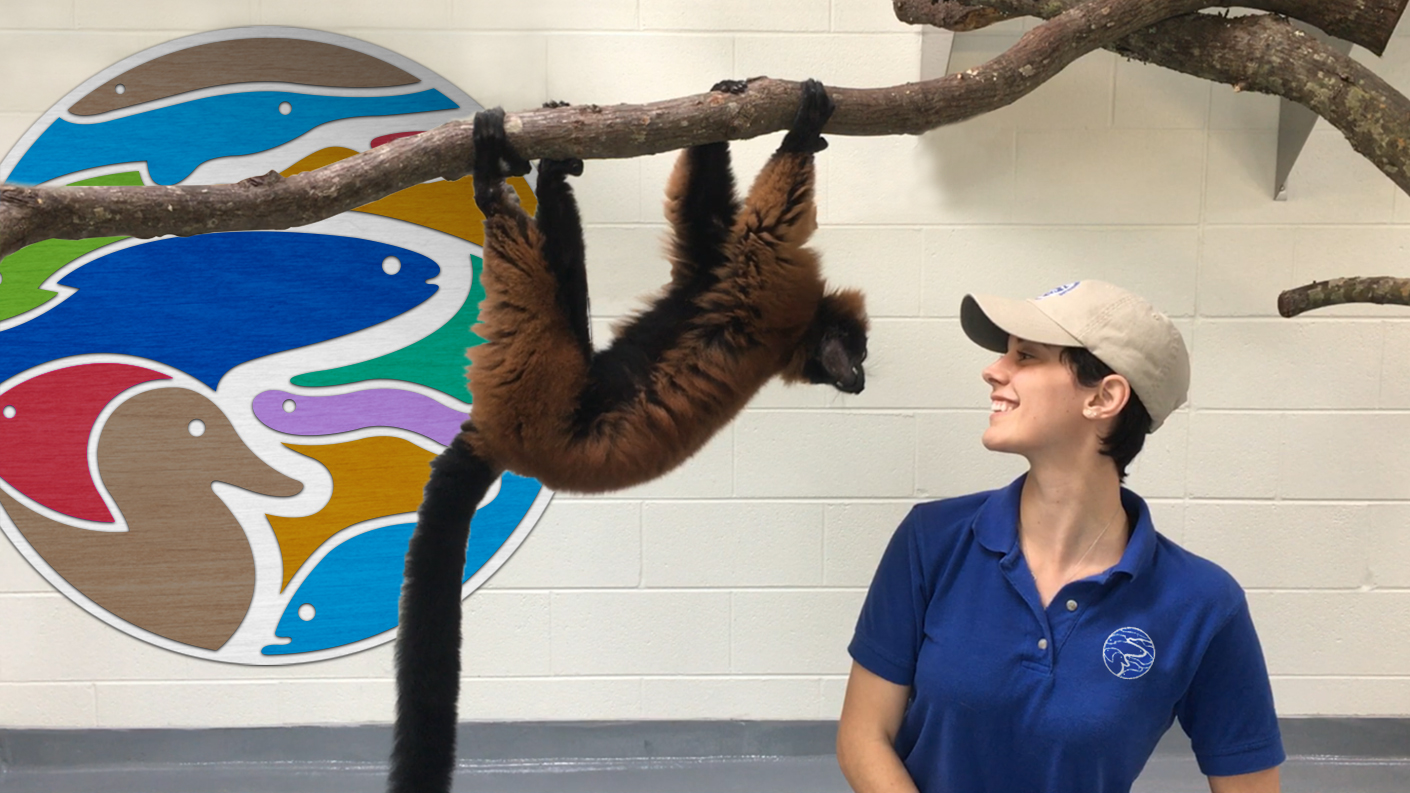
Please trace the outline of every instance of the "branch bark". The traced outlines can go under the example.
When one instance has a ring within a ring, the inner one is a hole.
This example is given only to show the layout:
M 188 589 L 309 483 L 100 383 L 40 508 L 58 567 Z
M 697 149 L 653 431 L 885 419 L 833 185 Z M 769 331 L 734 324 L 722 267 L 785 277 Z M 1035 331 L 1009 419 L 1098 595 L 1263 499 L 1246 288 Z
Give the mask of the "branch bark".
M 1170 18 L 1114 42 L 1109 48 L 1122 55 L 1214 81 L 1232 84 L 1237 88 L 1279 95 L 1307 106 L 1338 128 L 1358 153 L 1362 154 L 1405 191 L 1410 194 L 1410 100 L 1363 65 L 1300 32 L 1280 16 L 1260 15 L 1230 18 L 1207 14 L 1189 14 Z M 1074 0 L 969 0 L 1010 13 L 1041 16 L 1071 4 Z M 1305 0 L 1259 0 L 1257 5 L 1301 12 Z M 1336 0 L 1327 4 L 1338 7 L 1352 0 Z M 1381 7 L 1378 16 L 1389 16 L 1389 9 Z
M 898 20 L 908 24 L 926 24 L 957 32 L 978 30 L 1015 17 L 997 9 L 968 5 L 950 0 L 893 0 L 893 8 Z
M 1382 54 L 1407 5 L 1406 0 L 1213 0 L 1204 5 L 1208 8 L 1243 7 L 1266 11 L 1297 19 L 1322 29 L 1330 35 L 1359 45 L 1378 55 Z M 1027 16 L 1052 17 L 1078 4 L 1079 0 L 970 0 L 964 3 L 952 0 L 893 0 L 893 7 L 899 20 L 911 24 L 927 24 L 956 31 L 973 30 L 1007 19 Z
M 1352 277 L 1320 281 L 1304 286 L 1282 292 L 1278 299 L 1278 311 L 1284 317 L 1291 318 L 1310 310 L 1347 303 L 1362 303 L 1410 305 L 1410 279 L 1393 277 Z
M 282 228 L 314 222 L 437 176 L 452 179 L 464 176 L 472 159 L 471 123 L 463 119 L 286 180 L 274 173 L 228 186 L 114 187 L 0 187 L 0 257 L 43 239 L 125 235 L 143 238 L 166 234 L 187 235 L 217 231 Z M 830 89 L 837 109 L 826 131 L 833 134 L 872 135 L 921 132 L 1000 108 L 1029 93 L 1078 57 L 1170 15 L 1201 8 L 1208 0 L 1090 0 L 1075 5 L 1024 35 L 1013 48 L 978 68 L 923 83 L 875 89 Z M 749 138 L 786 128 L 796 108 L 798 83 L 762 79 L 753 82 L 745 95 L 705 94 L 643 105 L 585 106 L 539 110 L 511 115 L 505 122 L 511 144 L 524 156 L 602 158 L 639 156 L 719 140 Z

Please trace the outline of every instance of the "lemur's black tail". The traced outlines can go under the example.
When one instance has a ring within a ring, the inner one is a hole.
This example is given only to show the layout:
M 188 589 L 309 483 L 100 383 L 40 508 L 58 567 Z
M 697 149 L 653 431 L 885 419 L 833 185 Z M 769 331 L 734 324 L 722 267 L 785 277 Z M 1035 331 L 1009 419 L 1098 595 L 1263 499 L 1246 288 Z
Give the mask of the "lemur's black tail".
M 460 629 L 462 577 L 470 525 L 475 509 L 501 472 L 498 466 L 477 457 L 460 435 L 431 464 L 432 469 L 406 559 L 396 651 L 397 710 L 388 787 L 389 793 L 446 793 L 450 790 L 454 768 L 461 639 Z

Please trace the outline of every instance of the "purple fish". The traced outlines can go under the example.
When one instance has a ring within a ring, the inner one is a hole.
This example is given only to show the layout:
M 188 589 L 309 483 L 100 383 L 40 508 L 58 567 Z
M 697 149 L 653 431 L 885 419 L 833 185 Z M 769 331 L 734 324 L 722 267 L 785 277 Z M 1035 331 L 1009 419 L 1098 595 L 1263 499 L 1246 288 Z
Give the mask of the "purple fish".
M 265 391 L 255 396 L 252 405 L 256 417 L 270 429 L 291 435 L 312 436 L 330 435 L 371 427 L 392 427 L 410 431 L 447 446 L 458 432 L 467 414 L 445 406 L 430 397 L 418 393 L 396 389 L 370 389 L 339 395 L 317 396 L 299 395 L 277 390 Z

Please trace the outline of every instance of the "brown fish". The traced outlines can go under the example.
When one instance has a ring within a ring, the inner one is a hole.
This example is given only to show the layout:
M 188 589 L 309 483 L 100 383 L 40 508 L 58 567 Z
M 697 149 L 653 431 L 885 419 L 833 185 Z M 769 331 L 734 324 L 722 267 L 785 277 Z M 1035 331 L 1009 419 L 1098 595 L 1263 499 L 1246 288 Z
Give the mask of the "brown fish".
M 249 82 L 275 82 L 345 88 L 375 88 L 415 84 L 418 78 L 378 58 L 333 44 L 289 38 L 252 38 L 208 43 L 173 52 L 139 65 L 96 88 L 69 108 L 70 113 L 80 116 L 95 115 L 205 88 Z
M 171 640 L 211 650 L 219 649 L 233 635 L 245 617 L 254 593 L 255 568 L 252 550 L 244 531 L 210 485 L 217 481 L 266 495 L 286 497 L 300 493 L 303 484 L 270 468 L 242 442 L 227 417 L 208 398 L 186 388 L 159 388 L 133 397 L 118 407 L 102 428 L 97 451 L 98 472 L 127 524 L 127 532 L 90 531 L 61 524 L 30 511 L 0 490 L 0 503 L 33 548 L 61 577 L 91 600 L 127 622 Z

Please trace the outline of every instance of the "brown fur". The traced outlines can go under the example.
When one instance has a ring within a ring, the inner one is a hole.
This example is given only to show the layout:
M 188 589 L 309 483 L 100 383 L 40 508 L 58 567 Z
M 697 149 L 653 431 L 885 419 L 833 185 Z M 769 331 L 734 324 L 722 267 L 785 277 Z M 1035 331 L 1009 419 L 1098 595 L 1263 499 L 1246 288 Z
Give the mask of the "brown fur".
M 654 478 L 682 463 L 741 410 L 752 395 L 776 373 L 793 382 L 805 380 L 801 371 L 808 354 L 799 346 L 826 290 L 816 254 L 804 246 L 816 227 L 812 154 L 776 153 L 758 175 L 731 232 L 720 282 L 696 299 L 703 311 L 691 320 L 683 336 L 650 371 L 650 380 L 629 402 L 600 416 L 587 434 L 575 434 L 575 413 L 589 373 L 565 318 L 554 301 L 554 281 L 542 264 L 542 236 L 521 211 L 494 215 L 487 223 L 484 280 L 487 296 L 476 331 L 488 342 L 469 350 L 474 412 L 464 434 L 475 452 L 560 491 L 595 492 L 623 488 Z M 679 233 L 689 172 L 683 152 L 667 189 L 667 217 L 678 230 L 672 252 L 673 279 L 688 278 L 691 267 Z M 835 297 L 863 318 L 860 292 L 835 293 Z

